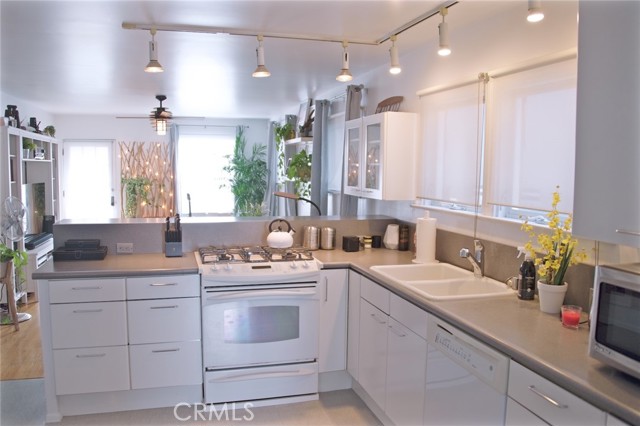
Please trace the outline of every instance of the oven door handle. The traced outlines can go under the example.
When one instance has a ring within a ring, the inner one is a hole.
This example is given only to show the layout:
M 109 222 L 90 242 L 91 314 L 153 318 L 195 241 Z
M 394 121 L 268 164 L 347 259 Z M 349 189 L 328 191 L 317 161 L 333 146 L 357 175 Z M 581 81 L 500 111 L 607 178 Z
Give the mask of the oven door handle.
M 255 373 L 233 374 L 210 379 L 209 381 L 213 383 L 217 383 L 237 381 L 242 381 L 276 377 L 288 377 L 303 376 L 315 374 L 315 370 L 307 368 L 300 368 L 302 369 L 272 371 Z
M 237 299 L 256 299 L 278 297 L 312 297 L 317 295 L 315 288 L 310 289 L 290 290 L 257 290 L 241 291 L 218 293 L 210 293 L 207 298 L 207 300 L 215 301 Z

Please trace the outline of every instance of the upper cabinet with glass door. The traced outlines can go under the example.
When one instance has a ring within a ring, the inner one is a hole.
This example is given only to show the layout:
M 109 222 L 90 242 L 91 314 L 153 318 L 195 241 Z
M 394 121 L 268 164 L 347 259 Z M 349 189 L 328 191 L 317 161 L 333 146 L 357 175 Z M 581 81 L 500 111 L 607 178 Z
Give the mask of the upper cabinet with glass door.
M 347 143 L 347 149 L 345 153 L 345 174 L 344 193 L 349 195 L 382 200 L 410 200 L 415 198 L 415 148 L 417 132 L 417 117 L 416 113 L 396 112 L 385 112 L 353 120 L 347 122 L 345 127 Z

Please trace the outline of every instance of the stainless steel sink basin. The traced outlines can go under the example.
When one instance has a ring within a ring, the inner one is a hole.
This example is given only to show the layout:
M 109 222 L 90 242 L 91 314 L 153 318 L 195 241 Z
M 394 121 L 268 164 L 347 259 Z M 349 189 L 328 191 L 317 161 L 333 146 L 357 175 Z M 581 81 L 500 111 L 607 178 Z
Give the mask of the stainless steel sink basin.
M 448 300 L 482 298 L 511 295 L 516 293 L 505 284 L 487 277 L 475 278 L 472 272 L 446 263 L 433 264 L 387 265 L 379 265 L 371 267 L 372 270 L 397 283 L 413 290 L 432 300 Z

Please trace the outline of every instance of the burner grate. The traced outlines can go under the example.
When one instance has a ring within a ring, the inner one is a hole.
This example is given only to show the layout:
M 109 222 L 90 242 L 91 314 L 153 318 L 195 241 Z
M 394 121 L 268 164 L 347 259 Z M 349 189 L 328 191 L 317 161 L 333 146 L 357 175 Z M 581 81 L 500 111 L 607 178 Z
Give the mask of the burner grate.
M 243 263 L 274 262 L 314 260 L 313 255 L 311 251 L 301 247 L 295 247 L 283 249 L 259 246 L 243 247 L 223 247 L 209 246 L 198 249 L 203 264 L 220 263 Z

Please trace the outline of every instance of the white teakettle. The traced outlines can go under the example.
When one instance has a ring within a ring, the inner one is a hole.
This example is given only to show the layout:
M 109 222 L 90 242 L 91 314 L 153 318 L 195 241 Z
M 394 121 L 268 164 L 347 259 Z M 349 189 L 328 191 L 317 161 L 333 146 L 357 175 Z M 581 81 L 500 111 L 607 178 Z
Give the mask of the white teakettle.
M 290 248 L 293 244 L 293 236 L 295 233 L 295 231 L 287 221 L 283 219 L 276 219 L 270 223 L 269 228 L 270 233 L 267 237 L 267 246 L 274 248 Z M 286 224 L 288 230 L 284 231 L 282 228 L 282 225 L 280 223 L 274 231 L 273 227 L 276 222 L 280 222 Z

